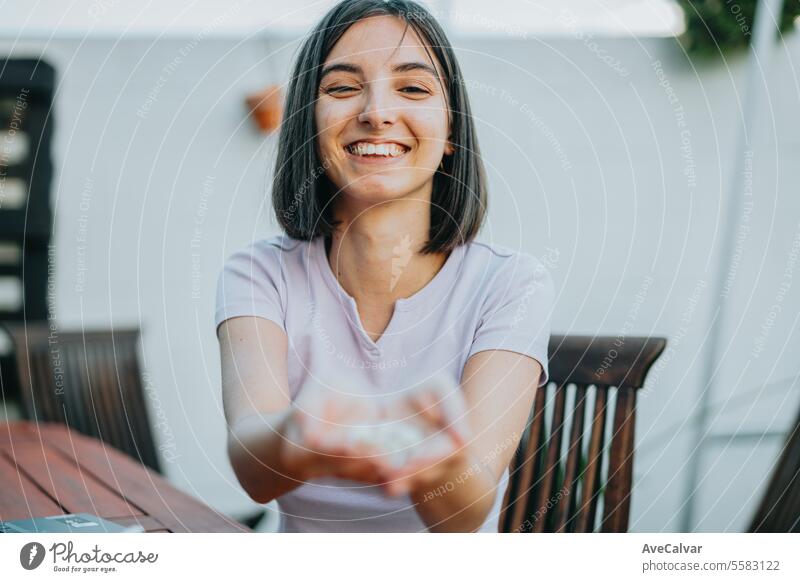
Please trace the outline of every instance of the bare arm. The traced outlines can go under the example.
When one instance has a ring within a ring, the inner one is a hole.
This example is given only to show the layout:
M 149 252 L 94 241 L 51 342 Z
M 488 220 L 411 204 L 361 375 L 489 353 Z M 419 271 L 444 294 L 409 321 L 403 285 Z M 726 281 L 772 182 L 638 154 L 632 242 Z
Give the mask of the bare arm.
M 281 328 L 271 321 L 256 317 L 236 317 L 221 323 L 218 334 L 221 358 L 223 407 L 228 426 L 228 456 L 239 482 L 251 498 L 260 503 L 266 503 L 303 484 L 281 460 L 281 451 L 291 403 L 288 387 L 287 364 L 287 337 Z
M 305 383 L 297 400 L 293 402 L 288 389 L 287 356 L 288 339 L 282 329 L 270 320 L 251 316 L 232 318 L 221 324 L 219 334 L 222 364 L 223 403 L 228 426 L 228 453 L 233 469 L 245 491 L 257 502 L 265 503 L 292 490 L 308 480 L 324 476 L 331 476 L 377 484 L 385 484 L 386 462 L 368 445 L 352 445 L 341 442 L 339 427 L 353 422 L 355 417 L 370 421 L 369 411 L 340 402 L 341 396 L 332 390 L 321 390 L 319 385 Z
M 509 351 L 491 350 L 477 353 L 465 365 L 461 383 L 468 410 L 467 418 L 473 437 L 464 448 L 458 462 L 450 464 L 446 471 L 430 474 L 435 477 L 423 483 L 411 494 L 418 513 L 431 532 L 477 531 L 487 518 L 498 493 L 498 485 L 505 469 L 509 466 L 522 435 L 533 401 L 541 373 L 541 364 L 532 358 Z

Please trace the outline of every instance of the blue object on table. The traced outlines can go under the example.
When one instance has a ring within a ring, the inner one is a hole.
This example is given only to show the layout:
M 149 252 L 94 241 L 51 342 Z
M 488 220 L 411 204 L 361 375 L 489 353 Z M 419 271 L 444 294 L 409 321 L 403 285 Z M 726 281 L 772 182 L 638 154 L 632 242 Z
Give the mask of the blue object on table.
M 143 528 L 139 526 L 124 526 L 87 513 L 79 513 L 77 514 L 66 514 L 22 520 L 0 521 L 0 533 L 124 533 L 143 532 Z

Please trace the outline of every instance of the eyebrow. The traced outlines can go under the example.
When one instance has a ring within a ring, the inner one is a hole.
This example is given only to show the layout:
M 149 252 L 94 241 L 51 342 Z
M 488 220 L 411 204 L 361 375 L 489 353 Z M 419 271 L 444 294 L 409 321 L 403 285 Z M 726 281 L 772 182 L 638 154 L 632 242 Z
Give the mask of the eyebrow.
M 431 66 L 421 62 L 408 62 L 396 64 L 392 68 L 392 73 L 402 73 L 417 70 L 421 70 L 426 72 L 437 78 L 439 77 L 437 71 Z M 363 74 L 363 70 L 357 65 L 349 63 L 335 63 L 324 68 L 320 78 L 324 78 L 328 73 L 339 71 L 357 74 Z

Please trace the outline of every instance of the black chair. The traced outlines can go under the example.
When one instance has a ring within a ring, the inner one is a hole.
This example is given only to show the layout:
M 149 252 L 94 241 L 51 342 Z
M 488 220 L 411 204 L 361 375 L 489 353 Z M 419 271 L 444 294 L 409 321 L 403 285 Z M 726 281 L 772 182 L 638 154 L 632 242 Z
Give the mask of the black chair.
M 770 481 L 759 506 L 752 520 L 748 531 L 752 533 L 800 533 L 800 414 L 798 414 L 782 452 L 773 469 Z
M 7 287 L 12 293 L 0 300 L 0 321 L 46 321 L 48 316 L 48 270 L 52 261 L 51 228 L 53 224 L 50 193 L 54 166 L 52 157 L 53 119 L 53 99 L 56 83 L 56 72 L 53 66 L 39 59 L 0 58 L 0 130 L 15 127 L 13 137 L 9 134 L 0 134 L 0 141 L 11 140 L 0 147 L 0 191 L 0 278 L 15 285 Z M 17 402 L 20 393 L 12 353 L 3 346 L 0 350 L 0 383 L 5 401 Z

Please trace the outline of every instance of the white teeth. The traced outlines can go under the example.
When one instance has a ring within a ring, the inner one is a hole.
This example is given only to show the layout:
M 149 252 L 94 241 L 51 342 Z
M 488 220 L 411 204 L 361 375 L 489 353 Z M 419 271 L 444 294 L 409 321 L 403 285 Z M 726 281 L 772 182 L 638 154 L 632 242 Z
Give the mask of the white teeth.
M 404 154 L 406 150 L 403 146 L 394 143 L 376 144 L 364 142 L 359 142 L 348 146 L 347 147 L 348 151 L 357 155 L 379 155 L 383 156 L 396 157 Z

